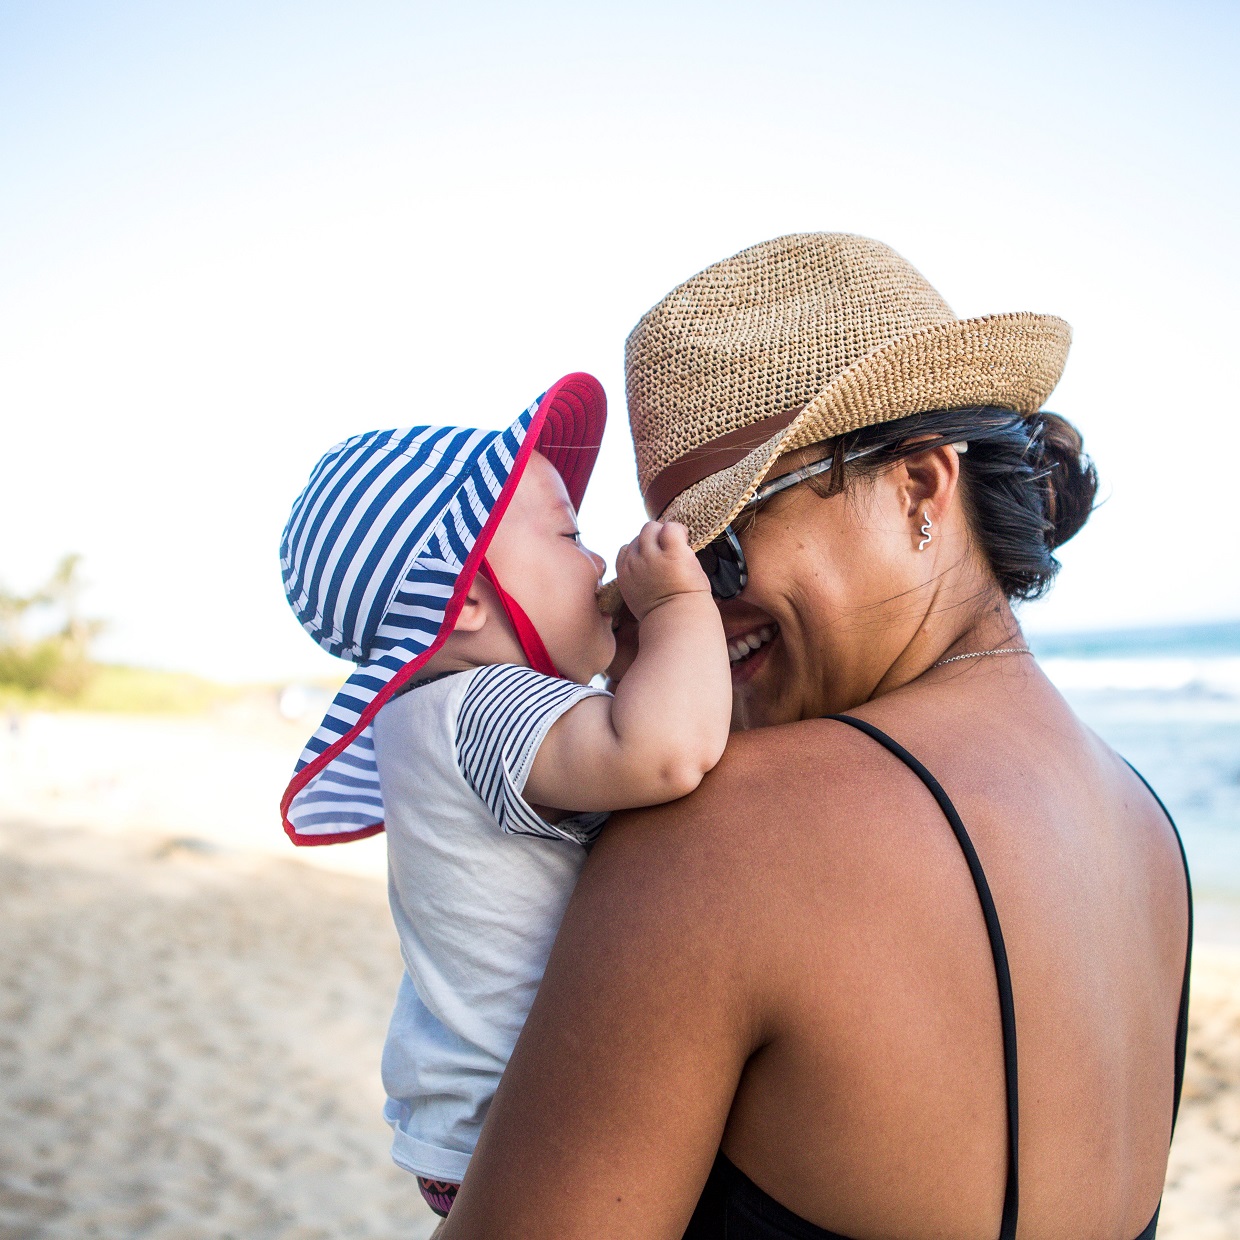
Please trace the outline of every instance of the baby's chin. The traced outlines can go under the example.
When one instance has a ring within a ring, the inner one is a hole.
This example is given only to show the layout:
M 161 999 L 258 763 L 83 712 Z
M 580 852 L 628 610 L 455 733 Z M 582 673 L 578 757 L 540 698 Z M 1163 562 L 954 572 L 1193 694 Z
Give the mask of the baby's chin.
M 604 676 L 614 660 L 616 646 L 614 636 L 608 631 L 605 636 L 605 641 L 600 641 L 588 654 L 583 651 L 581 657 L 572 659 L 569 665 L 557 663 L 566 677 L 583 685 L 588 684 L 597 677 Z

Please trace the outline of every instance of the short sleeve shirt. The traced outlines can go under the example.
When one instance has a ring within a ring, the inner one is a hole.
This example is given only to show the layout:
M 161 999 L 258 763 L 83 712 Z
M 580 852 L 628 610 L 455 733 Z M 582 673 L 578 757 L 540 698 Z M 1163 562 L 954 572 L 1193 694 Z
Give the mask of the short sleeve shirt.
M 587 849 L 607 815 L 580 814 L 552 825 L 524 800 L 523 789 L 539 747 L 556 720 L 580 701 L 603 692 L 512 665 L 496 665 L 432 680 L 388 702 L 375 718 L 374 741 L 386 815 L 390 904 L 406 969 L 384 1051 L 385 1116 L 394 1129 L 393 1158 L 406 1169 L 428 1177 L 459 1181 L 469 1161 L 491 1098 L 529 1010 Z

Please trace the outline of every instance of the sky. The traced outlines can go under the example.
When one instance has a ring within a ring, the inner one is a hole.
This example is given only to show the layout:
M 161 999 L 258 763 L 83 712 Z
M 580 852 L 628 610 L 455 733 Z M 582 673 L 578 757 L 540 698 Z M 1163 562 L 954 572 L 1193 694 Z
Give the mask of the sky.
M 439 422 L 503 426 L 562 373 L 585 369 L 600 377 L 611 400 L 608 436 L 581 518 L 587 542 L 609 558 L 643 520 L 625 424 L 622 344 L 637 318 L 679 281 L 748 245 L 792 231 L 850 231 L 887 241 L 918 267 L 962 317 L 1021 309 L 1062 315 L 1076 333 L 1065 377 L 1047 405 L 1078 424 L 1102 474 L 1104 503 L 1072 544 L 1054 592 L 1022 613 L 1031 631 L 1240 617 L 1240 421 L 1236 386 L 1240 100 L 1240 5 L 1217 3 L 820 3 L 436 4 L 379 1 L 0 3 L 0 583 L 28 590 L 69 550 L 84 555 L 87 610 L 110 621 L 100 653 L 116 660 L 252 681 L 332 676 L 345 669 L 302 633 L 282 597 L 277 552 L 282 525 L 313 464 L 330 445 L 360 430 Z

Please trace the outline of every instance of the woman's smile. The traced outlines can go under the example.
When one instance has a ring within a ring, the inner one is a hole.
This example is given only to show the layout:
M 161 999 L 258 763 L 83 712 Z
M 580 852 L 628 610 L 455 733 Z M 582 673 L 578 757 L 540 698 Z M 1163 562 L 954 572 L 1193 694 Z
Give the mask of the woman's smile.
M 781 625 L 767 610 L 739 597 L 717 602 L 723 619 L 732 681 L 734 691 L 748 685 L 769 660 L 772 650 L 778 646 L 781 635 Z
M 729 660 L 733 666 L 749 658 L 778 635 L 778 627 L 773 623 L 763 625 L 729 638 L 728 643 Z
M 757 625 L 752 625 L 727 637 L 729 659 L 731 664 L 731 674 L 734 687 L 748 682 L 766 662 L 774 643 L 779 637 L 779 626 L 772 621 Z

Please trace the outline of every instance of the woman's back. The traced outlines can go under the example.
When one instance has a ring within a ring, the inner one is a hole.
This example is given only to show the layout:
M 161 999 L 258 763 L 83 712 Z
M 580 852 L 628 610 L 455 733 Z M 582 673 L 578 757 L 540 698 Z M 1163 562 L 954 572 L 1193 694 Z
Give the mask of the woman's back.
M 751 832 L 763 840 L 758 876 L 766 895 L 768 933 L 783 945 L 768 981 L 780 1027 L 745 1067 L 722 1145 L 725 1154 L 774 1198 L 804 1218 L 852 1237 L 995 1236 L 1007 1166 L 1003 1051 L 995 973 L 980 905 L 963 856 L 941 811 L 917 777 L 871 739 L 835 721 L 754 732 L 738 743 L 706 794 L 729 802 L 734 779 L 764 808 Z M 980 856 L 1002 926 L 1013 981 L 1019 1058 L 1021 1236 L 1135 1237 L 1158 1203 L 1170 1134 L 1176 1025 L 1187 937 L 1187 904 L 1179 850 L 1167 818 L 1134 774 L 1078 721 L 1030 661 L 994 661 L 988 667 L 950 668 L 851 713 L 882 728 L 930 768 L 954 803 Z M 965 699 L 955 689 L 962 675 L 973 681 Z
M 722 762 L 690 798 L 612 820 L 584 868 L 524 1033 L 506 1073 L 445 1235 L 663 1238 L 830 1240 L 1012 1240 L 1086 1240 L 1147 1240 L 1166 1170 L 1190 913 L 1174 829 L 1139 779 L 1074 717 L 1031 658 L 1011 605 L 1044 594 L 1060 566 L 1053 553 L 1087 521 L 1098 481 L 1075 428 L 1042 407 L 1064 366 L 1070 333 L 1062 320 L 1022 313 L 959 321 L 920 275 L 885 246 L 840 234 L 804 234 L 757 245 L 687 280 L 641 319 L 626 348 L 626 379 L 641 485 L 649 509 L 685 524 L 711 582 L 730 648 L 735 733 Z

